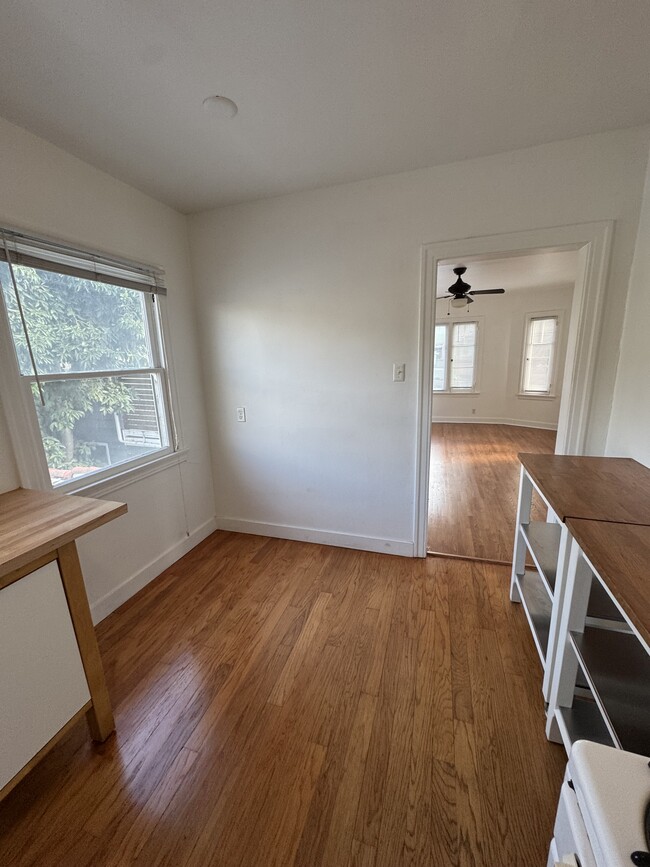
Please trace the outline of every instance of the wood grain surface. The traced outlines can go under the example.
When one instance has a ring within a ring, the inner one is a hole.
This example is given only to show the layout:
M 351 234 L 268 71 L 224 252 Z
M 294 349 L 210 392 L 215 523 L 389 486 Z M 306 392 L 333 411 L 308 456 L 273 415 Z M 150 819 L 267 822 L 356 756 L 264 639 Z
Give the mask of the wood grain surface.
M 520 467 L 518 454 L 521 450 L 552 453 L 555 446 L 555 431 L 503 425 L 452 423 L 433 423 L 432 428 L 428 526 L 428 551 L 512 563 Z M 546 511 L 540 498 L 535 494 L 532 520 L 546 520 Z
M 521 453 L 519 458 L 562 522 L 571 517 L 591 520 L 650 525 L 650 469 L 630 458 L 573 456 Z
M 217 531 L 99 625 L 100 645 L 116 713 L 117 733 L 102 745 L 88 743 L 83 724 L 78 724 L 0 805 L 0 864 L 21 867 L 155 865 L 241 867 L 372 867 L 545 864 L 565 762 L 564 748 L 545 740 L 539 665 L 523 611 L 509 602 L 507 568 L 434 558 L 416 560 Z
M 17 576 L 21 568 L 126 512 L 126 504 L 52 492 L 46 492 L 20 488 L 0 495 L 0 577 L 14 572 Z
M 584 520 L 569 518 L 566 523 L 568 528 L 622 609 L 648 645 L 650 645 L 650 526 Z

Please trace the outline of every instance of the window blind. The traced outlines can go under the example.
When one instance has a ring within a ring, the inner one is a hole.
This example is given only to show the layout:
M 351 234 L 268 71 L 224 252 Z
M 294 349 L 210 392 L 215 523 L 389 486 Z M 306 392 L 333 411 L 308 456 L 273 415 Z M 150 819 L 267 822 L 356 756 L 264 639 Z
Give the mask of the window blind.
M 0 261 L 9 262 L 13 265 L 22 265 L 113 285 L 123 286 L 139 291 L 161 295 L 167 295 L 164 271 L 159 268 L 111 256 L 91 250 L 81 250 L 54 240 L 29 235 L 7 228 L 0 228 Z

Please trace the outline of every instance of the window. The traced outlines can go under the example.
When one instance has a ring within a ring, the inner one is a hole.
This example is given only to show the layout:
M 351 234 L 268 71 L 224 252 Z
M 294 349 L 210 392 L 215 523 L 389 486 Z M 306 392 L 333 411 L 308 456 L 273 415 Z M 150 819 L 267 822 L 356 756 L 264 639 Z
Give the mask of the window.
M 436 324 L 434 338 L 433 391 L 455 393 L 473 391 L 476 385 L 478 321 L 463 321 L 450 323 Z
M 29 416 L 37 427 L 53 486 L 78 487 L 74 481 L 94 475 L 98 480 L 112 474 L 113 468 L 126 469 L 173 451 L 173 441 L 168 382 L 163 350 L 158 296 L 164 293 L 160 271 L 137 268 L 61 248 L 34 239 L 0 234 L 0 290 L 14 346 L 22 388 L 29 397 Z
M 521 393 L 527 395 L 550 396 L 553 388 L 554 366 L 558 329 L 558 316 L 553 314 L 548 316 L 527 316 L 525 335 L 521 382 Z

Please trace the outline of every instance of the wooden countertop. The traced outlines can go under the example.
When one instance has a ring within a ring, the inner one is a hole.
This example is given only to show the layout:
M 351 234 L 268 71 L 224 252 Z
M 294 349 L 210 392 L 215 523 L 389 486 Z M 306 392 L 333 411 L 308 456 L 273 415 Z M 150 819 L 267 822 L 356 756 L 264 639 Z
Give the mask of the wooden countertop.
M 566 522 L 569 530 L 629 619 L 646 643 L 650 646 L 650 526 L 625 523 L 602 522 L 570 518 Z
M 632 459 L 623 458 L 573 456 L 522 453 L 518 455 L 521 462 L 540 489 L 561 521 L 571 517 L 584 519 L 646 525 L 650 525 L 650 469 Z
M 126 504 L 72 495 L 19 488 L 0 495 L 0 578 L 53 551 L 65 544 L 127 512 Z

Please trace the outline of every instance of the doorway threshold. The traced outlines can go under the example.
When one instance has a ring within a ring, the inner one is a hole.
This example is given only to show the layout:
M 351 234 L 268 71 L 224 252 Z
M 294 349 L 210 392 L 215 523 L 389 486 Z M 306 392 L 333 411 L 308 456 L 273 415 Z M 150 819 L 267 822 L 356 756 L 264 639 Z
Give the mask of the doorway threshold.
M 452 554 L 441 552 L 427 550 L 427 557 L 433 557 L 456 560 L 462 560 L 472 562 L 501 566 L 507 566 L 508 568 L 512 568 L 512 561 L 508 561 L 478 557 L 466 555 Z

